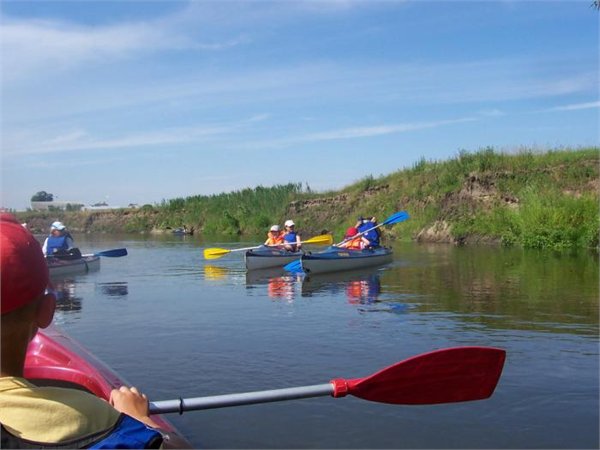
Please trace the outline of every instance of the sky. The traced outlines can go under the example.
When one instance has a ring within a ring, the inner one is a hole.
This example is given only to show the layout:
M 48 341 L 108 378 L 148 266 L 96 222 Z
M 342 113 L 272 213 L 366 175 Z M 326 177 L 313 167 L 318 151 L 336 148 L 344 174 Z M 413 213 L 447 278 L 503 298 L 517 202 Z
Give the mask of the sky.
M 547 1 L 383 1 L 372 0 L 268 1 L 2 0 L 0 4 L 1 168 L 1 207 L 22 210 L 30 206 L 30 197 L 41 190 L 53 194 L 56 200 L 89 204 L 105 202 L 112 206 L 155 204 L 170 199 L 293 182 L 307 184 L 314 191 L 336 190 L 369 176 L 377 177 L 410 167 L 423 158 L 437 161 L 453 158 L 461 151 L 475 151 L 490 146 L 506 152 L 599 146 L 599 12 L 591 7 L 591 0 Z

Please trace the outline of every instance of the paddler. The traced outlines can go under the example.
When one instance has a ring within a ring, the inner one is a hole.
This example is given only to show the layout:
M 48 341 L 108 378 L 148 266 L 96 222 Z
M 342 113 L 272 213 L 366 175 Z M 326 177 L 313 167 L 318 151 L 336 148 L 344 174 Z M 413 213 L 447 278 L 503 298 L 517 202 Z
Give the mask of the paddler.
M 280 225 L 272 225 L 267 235 L 267 239 L 263 245 L 270 246 L 277 246 L 283 244 L 284 240 L 284 235 L 279 226 Z
M 175 448 L 190 447 L 188 442 L 174 433 L 163 432 L 149 416 L 148 399 L 134 387 L 122 387 L 111 392 L 110 403 L 89 393 L 76 389 L 36 386 L 23 378 L 27 347 L 38 331 L 49 326 L 52 321 L 56 305 L 55 295 L 47 289 L 49 281 L 47 264 L 40 245 L 30 232 L 20 225 L 10 213 L 0 213 L 1 331 L 0 376 L 0 402 L 1 448 L 104 448 Z
M 295 223 L 291 220 L 286 220 L 284 224 L 285 228 L 284 237 L 284 248 L 291 252 L 298 252 L 301 248 L 301 238 L 295 228 Z
M 377 221 L 375 215 L 367 218 L 360 216 L 355 226 L 360 234 L 361 233 L 365 232 L 364 236 L 370 243 L 368 248 L 375 248 L 380 246 L 380 242 L 381 234 L 380 228 L 375 228 L 377 225 Z
M 355 227 L 351 227 L 347 229 L 344 237 L 344 241 L 337 246 L 351 250 L 359 250 L 370 247 L 370 241 L 366 239 L 363 235 L 359 235 L 359 230 Z
M 71 255 L 74 257 L 81 258 L 81 253 L 75 247 L 73 238 L 63 223 L 59 221 L 56 221 L 51 224 L 49 236 L 45 240 L 42 249 L 43 253 L 47 256 L 66 256 Z

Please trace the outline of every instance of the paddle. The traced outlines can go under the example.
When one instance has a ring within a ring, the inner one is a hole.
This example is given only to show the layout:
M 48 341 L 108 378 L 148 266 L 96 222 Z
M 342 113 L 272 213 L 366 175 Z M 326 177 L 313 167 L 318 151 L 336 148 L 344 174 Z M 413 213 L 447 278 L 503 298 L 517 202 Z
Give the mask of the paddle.
M 430 352 L 406 359 L 364 378 L 348 379 L 334 379 L 325 384 L 254 392 L 153 402 L 149 405 L 151 414 L 191 411 L 243 405 L 281 401 L 330 395 L 336 398 L 350 395 L 370 401 L 393 404 L 420 405 L 461 402 L 484 399 L 490 397 L 494 391 L 502 371 L 505 359 L 505 350 L 488 347 L 455 347 Z
M 409 214 L 405 211 L 402 211 L 395 213 L 389 217 L 382 223 L 361 232 L 355 235 L 350 238 L 347 238 L 334 246 L 338 246 L 349 240 L 354 239 L 382 226 L 396 224 L 404 221 L 410 218 Z
M 357 237 L 365 234 L 379 227 L 387 225 L 391 225 L 402 222 L 406 220 L 411 216 L 405 211 L 400 211 L 395 213 L 390 216 L 383 222 L 352 237 L 351 239 L 355 239 Z M 302 263 L 301 259 L 290 262 L 282 268 L 288 272 L 297 273 L 302 272 Z M 334 246 L 338 246 L 350 239 L 346 239 Z
M 212 248 L 204 249 L 204 255 L 205 259 L 216 259 L 221 257 L 231 252 L 244 251 L 255 249 L 262 247 L 262 245 L 258 246 L 249 247 L 234 249 Z M 329 233 L 324 235 L 320 235 L 301 242 L 301 243 L 306 244 L 331 245 L 333 242 L 333 238 Z
M 116 248 L 118 249 L 114 249 L 103 251 L 97 252 L 97 253 L 81 255 L 84 256 L 92 256 L 113 257 L 119 257 L 126 256 L 128 253 L 126 248 Z

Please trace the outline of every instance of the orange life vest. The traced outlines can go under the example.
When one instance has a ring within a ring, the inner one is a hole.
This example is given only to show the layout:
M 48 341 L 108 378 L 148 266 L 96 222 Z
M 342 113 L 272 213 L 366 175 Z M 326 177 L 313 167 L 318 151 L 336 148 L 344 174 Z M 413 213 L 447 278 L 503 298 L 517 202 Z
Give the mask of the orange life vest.
M 283 243 L 284 242 L 283 233 L 279 233 L 278 235 L 274 235 L 270 230 L 267 234 L 267 241 L 266 245 L 278 245 Z
M 343 245 L 344 248 L 355 250 L 360 249 L 362 249 L 362 235 L 358 237 L 345 242 Z

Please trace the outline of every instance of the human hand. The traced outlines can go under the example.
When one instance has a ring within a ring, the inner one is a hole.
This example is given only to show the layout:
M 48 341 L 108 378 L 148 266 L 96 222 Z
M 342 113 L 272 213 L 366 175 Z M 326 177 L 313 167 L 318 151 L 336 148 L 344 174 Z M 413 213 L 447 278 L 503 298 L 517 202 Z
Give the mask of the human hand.
M 131 388 L 122 385 L 119 389 L 113 389 L 111 392 L 109 402 L 114 408 L 120 412 L 128 415 L 143 422 L 149 418 L 149 407 L 148 400 L 145 394 L 139 392 L 137 388 L 132 386 Z

